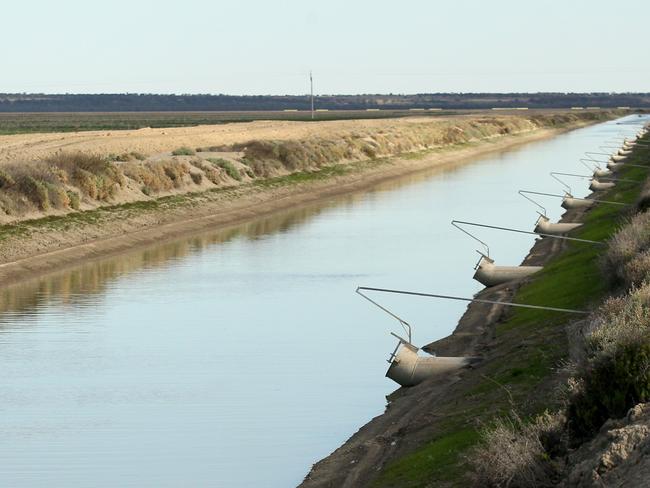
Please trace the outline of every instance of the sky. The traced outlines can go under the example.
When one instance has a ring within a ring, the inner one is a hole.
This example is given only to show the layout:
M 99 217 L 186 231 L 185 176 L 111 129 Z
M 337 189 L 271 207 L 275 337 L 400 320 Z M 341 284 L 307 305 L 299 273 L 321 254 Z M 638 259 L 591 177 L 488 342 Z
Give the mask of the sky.
M 182 0 L 116 0 L 100 2 L 89 0 L 25 0 L 4 2 L 2 8 L 0 92 L 77 93 L 221 93 L 238 95 L 304 94 L 309 92 L 309 71 L 313 69 L 316 94 L 460 92 L 605 92 L 650 91 L 650 64 L 644 61 L 650 6 L 649 0 L 533 0 L 405 0 L 397 1 L 371 0 Z

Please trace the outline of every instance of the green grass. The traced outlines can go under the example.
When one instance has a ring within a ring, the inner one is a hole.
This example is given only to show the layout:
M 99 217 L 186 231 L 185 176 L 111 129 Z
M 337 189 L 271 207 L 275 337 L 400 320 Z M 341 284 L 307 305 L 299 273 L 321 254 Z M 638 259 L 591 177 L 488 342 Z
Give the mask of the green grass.
M 479 435 L 475 429 L 460 429 L 434 440 L 419 450 L 407 456 L 392 464 L 383 471 L 381 481 L 374 484 L 374 486 L 393 486 L 406 488 L 416 486 L 426 486 L 434 479 L 443 481 L 450 480 L 461 475 L 457 462 L 458 452 L 475 444 L 478 440 Z
M 473 379 L 467 380 L 462 399 L 469 406 L 460 408 L 456 405 L 441 406 L 437 415 L 444 415 L 444 423 L 455 425 L 454 430 L 441 425 L 440 432 L 431 442 L 388 464 L 372 486 L 405 488 L 443 485 L 463 487 L 468 485 L 463 473 L 467 472 L 466 455 L 480 438 L 474 425 L 477 420 L 486 423 L 496 416 L 508 412 L 512 407 L 511 400 L 525 415 L 532 415 L 557 406 L 553 393 L 557 379 L 557 369 L 569 354 L 565 325 L 576 317 L 569 314 L 530 309 L 512 309 L 506 320 L 496 327 L 496 343 L 492 348 L 495 359 L 482 364 Z M 582 243 L 570 242 L 567 250 L 547 264 L 542 271 L 517 291 L 514 301 L 524 303 L 575 309 L 588 309 L 597 305 L 610 291 L 599 267 L 599 258 L 605 247 Z M 583 226 L 575 231 L 571 236 L 603 242 L 613 234 L 633 208 L 601 204 L 586 213 Z M 638 184 L 622 183 L 599 198 L 633 204 L 639 196 L 642 184 L 648 176 L 648 170 L 627 168 L 619 172 L 621 178 L 636 180 Z M 650 158 L 650 150 L 639 150 L 628 160 L 634 164 L 642 164 Z
M 195 150 L 188 147 L 182 147 L 172 151 L 172 155 L 177 156 L 192 156 L 196 154 Z

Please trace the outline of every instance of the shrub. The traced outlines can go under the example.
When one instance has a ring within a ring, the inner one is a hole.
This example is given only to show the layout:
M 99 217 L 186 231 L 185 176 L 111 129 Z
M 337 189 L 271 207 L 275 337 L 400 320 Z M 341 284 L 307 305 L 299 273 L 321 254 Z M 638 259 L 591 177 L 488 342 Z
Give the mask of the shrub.
M 574 386 L 569 397 L 568 414 L 569 424 L 572 434 L 579 440 L 590 436 L 596 432 L 608 418 L 616 418 L 625 415 L 628 409 L 639 403 L 650 400 L 650 284 L 647 283 L 638 288 L 634 288 L 624 296 L 608 299 L 593 315 L 587 324 L 585 340 L 586 358 L 577 368 L 573 381 Z
M 623 345 L 641 342 L 648 338 L 650 330 L 650 284 L 646 284 L 638 288 L 634 288 L 623 297 L 609 298 L 591 317 L 586 328 L 586 352 L 591 360 L 603 355 L 611 355 L 615 353 L 617 348 Z
M 80 197 L 78 193 L 74 191 L 68 191 L 67 194 L 68 194 L 68 198 L 70 202 L 70 207 L 75 210 L 79 210 L 80 208 Z
M 142 188 L 147 188 L 142 192 L 148 195 L 181 187 L 183 183 L 183 177 L 189 173 L 189 166 L 183 162 L 175 161 L 159 161 L 161 162 L 135 163 L 124 163 L 124 174 L 142 185 Z
M 525 424 L 515 413 L 510 418 L 499 419 L 490 427 L 481 431 L 482 441 L 471 454 L 470 461 L 474 469 L 473 476 L 475 484 L 482 487 L 542 487 L 553 486 L 558 470 L 550 460 L 550 454 L 560 444 L 564 430 L 565 420 L 563 415 L 546 413 Z
M 82 192 L 92 199 L 98 199 L 98 193 L 97 184 L 93 174 L 86 170 L 80 168 L 74 171 L 74 180 L 77 185 L 81 190 Z
M 49 200 L 54 208 L 63 209 L 69 208 L 70 204 L 70 200 L 66 190 L 62 187 L 51 184 L 46 184 Z
M 201 173 L 193 172 L 189 174 L 190 175 L 193 182 L 198 185 L 202 183 L 203 176 Z
M 124 162 L 133 160 L 132 156 L 128 153 L 124 153 L 119 155 L 113 154 L 109 155 L 107 159 L 114 161 Z
M 603 264 L 607 275 L 611 277 L 612 281 L 617 284 L 623 284 L 628 287 L 639 283 L 647 277 L 650 278 L 650 269 L 643 264 L 650 264 L 650 259 L 644 258 L 641 262 L 637 261 L 638 256 L 650 250 L 650 212 L 634 215 L 610 240 L 608 249 L 603 260 Z
M 172 182 L 173 188 L 179 188 L 182 184 L 182 179 L 183 173 L 182 168 L 177 165 L 167 163 L 163 163 L 162 167 L 165 174 Z
M 28 199 L 38 206 L 39 210 L 45 211 L 49 209 L 50 205 L 47 187 L 44 183 L 35 179 L 31 176 L 23 175 L 18 182 L 21 192 L 26 195 Z
M 4 171 L 0 170 L 0 189 L 5 189 L 11 186 L 15 185 L 15 181 L 13 177 Z
M 147 157 L 143 154 L 139 152 L 134 151 L 129 154 L 133 157 L 133 158 L 140 161 L 144 161 L 146 158 Z
M 125 184 L 124 176 L 118 167 L 105 158 L 97 155 L 81 153 L 61 153 L 51 157 L 45 161 L 52 167 L 61 169 L 70 176 L 70 180 L 75 184 L 87 195 L 91 198 L 101 200 L 105 200 L 113 196 L 119 187 Z
M 221 158 L 208 158 L 208 161 L 221 168 L 225 171 L 228 176 L 238 181 L 241 181 L 242 177 L 238 169 L 234 166 L 232 162 Z
M 568 410 L 569 426 L 573 435 L 579 439 L 590 437 L 598 431 L 608 418 L 622 418 L 635 404 L 650 401 L 650 339 L 642 342 L 633 342 L 620 347 L 610 356 L 601 357 L 582 371 L 577 378 L 579 387 L 571 396 Z
M 172 155 L 177 156 L 192 156 L 196 154 L 195 150 L 185 146 L 172 151 Z
M 7 215 L 15 215 L 19 213 L 18 203 L 18 199 L 13 195 L 8 194 L 5 192 L 0 192 L 0 209 Z

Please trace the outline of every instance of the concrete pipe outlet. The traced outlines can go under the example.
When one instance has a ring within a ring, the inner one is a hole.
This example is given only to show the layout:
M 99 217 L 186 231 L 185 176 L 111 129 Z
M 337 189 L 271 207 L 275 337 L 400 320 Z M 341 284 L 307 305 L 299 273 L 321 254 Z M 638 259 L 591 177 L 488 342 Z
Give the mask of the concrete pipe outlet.
M 477 361 L 477 358 L 463 357 L 452 357 L 422 356 L 418 355 L 418 348 L 401 340 L 393 354 L 386 376 L 400 385 L 406 387 L 414 386 L 429 378 L 453 373 Z
M 592 206 L 595 202 L 591 200 L 583 199 L 578 199 L 571 196 L 567 196 L 562 199 L 561 207 L 565 209 L 583 208 L 587 208 Z
M 549 218 L 544 216 L 540 216 L 536 224 L 534 231 L 536 233 L 541 234 L 560 235 L 565 234 L 576 228 L 581 226 L 581 223 L 552 223 Z
M 624 163 L 607 162 L 607 168 L 608 168 L 612 171 L 616 171 L 620 169 L 624 166 Z
M 592 180 L 592 181 L 589 188 L 593 191 L 605 190 L 613 188 L 616 184 L 612 182 L 603 182 L 596 180 Z
M 484 256 L 480 260 L 473 278 L 486 287 L 494 286 L 514 280 L 523 278 L 531 275 L 541 270 L 542 266 L 496 266 L 491 258 Z

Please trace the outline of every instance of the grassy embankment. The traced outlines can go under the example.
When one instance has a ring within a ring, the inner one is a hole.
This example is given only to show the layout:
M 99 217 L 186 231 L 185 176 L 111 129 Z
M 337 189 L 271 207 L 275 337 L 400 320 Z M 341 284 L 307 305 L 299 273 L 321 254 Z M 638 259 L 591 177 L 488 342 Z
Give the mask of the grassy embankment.
M 496 327 L 496 338 L 490 350 L 491 358 L 463 378 L 450 397 L 454 402 L 441 398 L 441 407 L 436 416 L 442 418 L 436 434 L 427 444 L 388 465 L 373 483 L 375 487 L 467 486 L 468 455 L 480 440 L 480 430 L 498 418 L 509 415 L 514 408 L 526 422 L 547 409 L 557 409 L 563 400 L 556 390 L 567 380 L 567 374 L 562 372 L 563 364 L 568 360 L 570 346 L 565 327 L 576 317 L 541 310 L 518 309 L 509 311 L 508 318 Z M 544 270 L 519 289 L 515 297 L 517 302 L 583 310 L 597 307 L 611 290 L 600 264 L 601 257 L 607 247 L 571 242 L 568 249 L 545 266 Z M 634 208 L 600 204 L 586 213 L 583 226 L 571 235 L 600 242 L 610 238 Z M 621 182 L 601 198 L 634 205 L 649 171 L 639 168 L 625 168 L 618 173 L 622 178 L 636 180 L 638 184 Z M 638 148 L 628 160 L 633 164 L 649 164 L 650 148 Z

